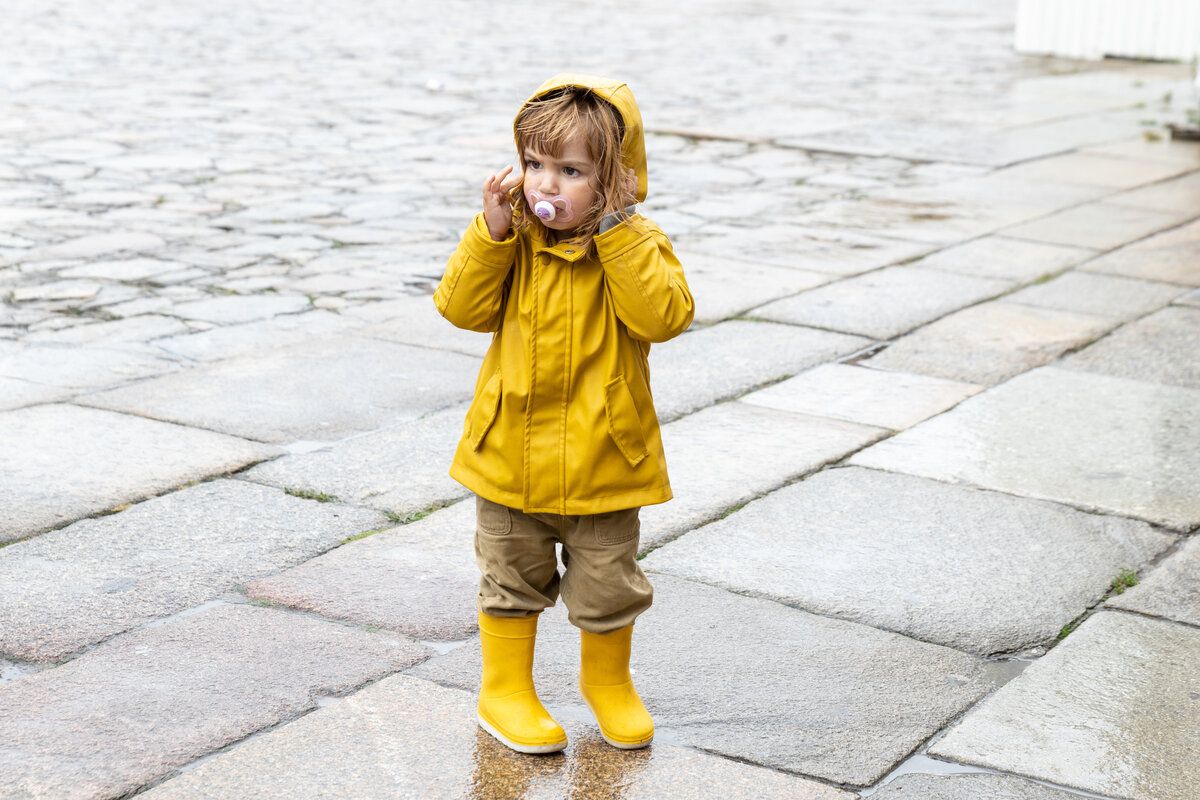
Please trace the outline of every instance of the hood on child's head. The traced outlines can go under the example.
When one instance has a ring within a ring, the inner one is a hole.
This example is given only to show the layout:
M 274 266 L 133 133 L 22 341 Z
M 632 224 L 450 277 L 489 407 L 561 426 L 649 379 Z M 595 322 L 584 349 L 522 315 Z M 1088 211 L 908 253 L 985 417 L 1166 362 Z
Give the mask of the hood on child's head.
M 638 180 L 637 201 L 643 203 L 647 194 L 647 166 L 643 126 L 639 110 L 632 92 L 625 83 L 604 78 L 564 73 L 555 76 L 540 86 L 521 108 L 543 96 L 567 87 L 582 87 L 590 90 L 598 97 L 613 105 L 620 115 L 624 126 L 624 134 L 622 142 L 622 156 L 625 163 L 634 169 Z

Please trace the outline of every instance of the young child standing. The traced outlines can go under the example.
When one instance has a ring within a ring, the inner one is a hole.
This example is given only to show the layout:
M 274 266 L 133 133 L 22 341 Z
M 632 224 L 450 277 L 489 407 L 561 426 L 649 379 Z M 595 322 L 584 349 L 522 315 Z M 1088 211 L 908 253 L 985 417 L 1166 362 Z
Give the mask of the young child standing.
M 658 423 L 651 396 L 647 356 L 652 342 L 664 342 L 687 329 L 695 308 L 680 264 L 661 229 L 631 208 L 647 195 L 645 143 L 640 113 L 630 90 L 623 82 L 561 74 L 542 85 L 520 110 L 513 125 L 522 175 L 510 166 L 484 180 L 483 207 L 461 240 L 433 297 L 439 312 L 460 329 L 494 332 L 449 474 L 477 494 L 476 555 L 482 574 L 477 600 L 483 659 L 478 724 L 510 748 L 525 753 L 557 752 L 566 746 L 566 735 L 539 701 L 531 677 L 538 614 L 562 595 L 572 623 L 581 629 L 580 689 L 608 743 L 623 750 L 644 747 L 653 739 L 654 726 L 630 679 L 629 663 L 633 622 L 652 602 L 652 587 L 637 563 L 640 507 L 672 498 Z M 562 544 L 563 574 L 559 576 L 555 545 Z

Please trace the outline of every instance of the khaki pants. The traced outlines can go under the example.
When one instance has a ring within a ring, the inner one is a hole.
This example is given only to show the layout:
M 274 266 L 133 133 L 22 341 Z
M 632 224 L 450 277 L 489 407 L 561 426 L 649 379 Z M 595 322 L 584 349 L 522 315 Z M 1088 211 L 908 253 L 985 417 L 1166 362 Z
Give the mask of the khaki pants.
M 572 624 L 590 633 L 605 634 L 628 626 L 652 604 L 653 588 L 637 562 L 640 527 L 637 508 L 595 515 L 529 514 L 477 497 L 476 558 L 482 574 L 478 596 L 478 610 L 490 616 L 517 617 L 531 616 L 555 604 L 560 590 Z M 562 543 L 563 574 L 560 579 L 555 544 Z

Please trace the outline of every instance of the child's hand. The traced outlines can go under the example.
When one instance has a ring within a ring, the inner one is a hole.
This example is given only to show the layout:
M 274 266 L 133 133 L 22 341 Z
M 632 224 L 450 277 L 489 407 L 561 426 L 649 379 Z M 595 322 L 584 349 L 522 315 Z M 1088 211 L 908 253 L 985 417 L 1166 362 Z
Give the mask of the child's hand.
M 483 198 L 485 222 L 493 241 L 501 241 L 507 236 L 512 220 L 512 207 L 508 193 L 522 181 L 521 174 L 513 174 L 514 168 L 511 164 L 498 173 L 488 176 L 483 185 Z

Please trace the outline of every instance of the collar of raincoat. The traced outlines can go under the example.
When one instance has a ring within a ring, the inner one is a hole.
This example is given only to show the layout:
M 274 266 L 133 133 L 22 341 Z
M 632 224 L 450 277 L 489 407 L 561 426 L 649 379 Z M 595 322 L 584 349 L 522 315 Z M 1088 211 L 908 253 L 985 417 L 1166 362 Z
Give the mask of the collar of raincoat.
M 587 88 L 615 107 L 621 116 L 625 127 L 625 132 L 622 144 L 622 154 L 624 163 L 635 170 L 638 182 L 637 202 L 644 202 L 647 194 L 647 165 L 643 125 L 640 113 L 632 92 L 625 83 L 603 78 L 574 74 L 562 73 L 553 77 L 540 86 L 527 101 L 525 105 L 555 90 L 570 86 Z
M 587 246 L 581 246 L 576 242 L 568 240 L 556 243 L 549 240 L 541 226 L 531 226 L 530 233 L 534 256 L 545 253 L 565 261 L 574 262 L 586 255 L 588 250 Z

